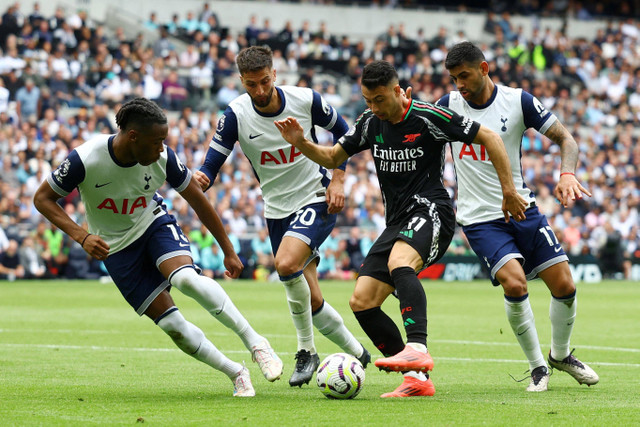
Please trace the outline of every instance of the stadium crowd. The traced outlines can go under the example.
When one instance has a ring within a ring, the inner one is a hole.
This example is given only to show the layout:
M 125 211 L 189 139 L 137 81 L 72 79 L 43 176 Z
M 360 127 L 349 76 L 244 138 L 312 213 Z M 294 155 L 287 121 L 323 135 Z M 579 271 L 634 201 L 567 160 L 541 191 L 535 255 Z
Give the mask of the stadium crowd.
M 283 29 L 272 29 L 268 20 L 253 15 L 244 32 L 233 34 L 205 2 L 202 9 L 174 14 L 170 22 L 158 22 L 154 13 L 141 25 L 160 34 L 152 44 L 141 35 L 128 39 L 122 28 L 111 28 L 93 20 L 83 11 L 70 13 L 59 7 L 53 16 L 43 16 L 37 2 L 29 12 L 16 3 L 3 13 L 0 28 L 0 150 L 2 161 L 0 180 L 0 278 L 98 277 L 106 274 L 100 262 L 90 259 L 82 248 L 41 217 L 33 205 L 33 194 L 44 178 L 76 147 L 96 133 L 115 133 L 114 113 L 124 101 L 140 95 L 155 101 L 168 111 L 170 131 L 166 142 L 192 171 L 200 167 L 219 114 L 241 92 L 233 58 L 243 46 L 267 43 L 274 51 L 274 65 L 283 84 L 306 85 L 320 92 L 351 124 L 365 108 L 358 82 L 363 65 L 373 59 L 387 59 L 398 68 L 402 87 L 413 86 L 413 96 L 432 103 L 454 88 L 443 65 L 448 47 L 466 38 L 463 31 L 451 35 L 444 25 L 432 39 L 422 33 L 406 34 L 402 22 L 388 27 L 370 46 L 347 35 L 330 34 L 323 23 L 313 29 L 308 22 L 288 22 Z M 599 258 L 603 274 L 618 277 L 628 276 L 633 262 L 640 259 L 639 202 L 640 135 L 636 130 L 640 125 L 640 21 L 624 16 L 624 6 L 618 5 L 621 16 L 609 18 L 607 27 L 588 38 L 569 39 L 564 32 L 535 27 L 530 35 L 511 23 L 511 14 L 497 7 L 488 10 L 482 45 L 494 81 L 528 90 L 569 127 L 580 147 L 580 162 L 576 174 L 594 196 L 577 202 L 569 209 L 562 208 L 551 192 L 560 175 L 560 156 L 553 155 L 559 148 L 531 129 L 524 134 L 522 164 L 540 206 L 569 255 L 591 255 Z M 349 160 L 345 187 L 347 203 L 330 238 L 325 242 L 319 272 L 325 278 L 351 278 L 384 225 L 384 210 L 371 157 L 364 153 Z M 260 190 L 248 161 L 236 149 L 221 171 L 213 189 L 207 193 L 223 219 L 229 235 L 246 266 L 245 277 L 267 278 L 273 271 L 273 260 L 263 217 Z M 190 238 L 194 259 L 208 274 L 219 278 L 224 270 L 221 251 L 184 200 L 168 187 L 162 195 Z M 580 19 L 591 19 L 602 14 L 599 1 L 584 7 L 578 2 L 570 2 L 566 12 Z M 76 191 L 60 201 L 63 207 L 80 225 L 84 223 L 84 207 Z M 460 255 L 472 254 L 460 231 L 448 251 Z M 449 158 L 445 172 L 446 188 L 455 196 L 455 172 Z M 330 143 L 329 135 L 319 132 L 320 143 Z

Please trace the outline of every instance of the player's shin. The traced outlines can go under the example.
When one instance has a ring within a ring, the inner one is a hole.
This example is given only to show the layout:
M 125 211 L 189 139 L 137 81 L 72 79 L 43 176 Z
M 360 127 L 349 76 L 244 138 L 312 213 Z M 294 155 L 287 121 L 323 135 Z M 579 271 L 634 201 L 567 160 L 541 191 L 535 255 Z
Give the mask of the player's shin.
M 528 360 L 532 372 L 537 367 L 547 365 L 542 354 L 536 329 L 534 316 L 529 302 L 528 293 L 522 297 L 509 297 L 505 295 L 505 309 L 508 320 L 519 343 Z
M 280 278 L 284 286 L 288 304 L 293 322 L 296 329 L 298 344 L 298 350 L 307 350 L 312 354 L 316 354 L 313 335 L 313 327 L 311 309 L 310 293 L 309 286 L 301 270 L 298 273 L 288 276 Z
M 168 335 L 181 350 L 189 355 L 226 374 L 229 378 L 234 379 L 243 368 L 243 366 L 229 359 L 223 354 L 208 340 L 200 329 L 185 319 L 176 307 L 171 307 L 154 322 Z
M 346 352 L 356 357 L 360 357 L 365 349 L 362 346 L 353 335 L 346 327 L 342 318 L 338 312 L 327 302 L 324 300 L 322 306 L 313 313 L 312 317 L 314 326 L 324 335 Z
M 354 312 L 356 318 L 364 331 L 381 353 L 385 356 L 395 355 L 403 350 L 405 346 L 402 336 L 398 328 L 391 318 L 378 307 L 374 307 L 365 310 Z
M 413 268 L 409 267 L 400 267 L 393 270 L 391 274 L 398 296 L 400 303 L 400 307 L 408 343 L 416 343 L 426 346 L 427 330 L 427 304 L 424 289 Z
M 169 282 L 186 295 L 194 299 L 211 314 L 224 325 L 234 331 L 241 339 L 246 348 L 250 350 L 254 346 L 260 343 L 264 338 L 259 335 L 255 331 L 233 303 L 224 290 L 216 281 L 205 276 L 201 276 L 192 267 L 184 267 L 172 273 L 169 277 Z
M 565 297 L 559 298 L 553 297 L 551 298 L 549 315 L 551 323 L 552 332 L 551 353 L 552 358 L 558 360 L 562 360 L 570 354 L 570 340 L 576 315 L 577 305 L 576 293 L 575 292 Z

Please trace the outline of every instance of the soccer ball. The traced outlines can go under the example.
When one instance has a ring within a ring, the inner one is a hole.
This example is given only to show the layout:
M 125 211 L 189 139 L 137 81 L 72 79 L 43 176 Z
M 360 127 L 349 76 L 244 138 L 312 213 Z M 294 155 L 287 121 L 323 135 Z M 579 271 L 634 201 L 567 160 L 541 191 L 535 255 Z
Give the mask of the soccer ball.
M 338 399 L 351 399 L 357 396 L 361 390 L 365 379 L 365 371 L 360 361 L 353 356 L 345 353 L 335 353 L 326 357 L 320 364 L 316 374 L 316 382 L 321 391 L 327 398 Z

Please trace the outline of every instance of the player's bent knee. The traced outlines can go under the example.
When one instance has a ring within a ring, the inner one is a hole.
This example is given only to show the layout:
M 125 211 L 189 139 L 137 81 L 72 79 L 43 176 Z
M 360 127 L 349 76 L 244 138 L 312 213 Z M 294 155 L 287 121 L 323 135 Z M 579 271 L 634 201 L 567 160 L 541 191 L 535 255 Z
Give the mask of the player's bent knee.
M 373 308 L 377 305 L 375 301 L 371 298 L 361 294 L 354 292 L 350 298 L 349 303 L 350 307 L 353 312 L 363 311 L 368 309 Z
M 204 336 L 201 330 L 186 321 L 176 307 L 171 308 L 166 313 L 156 320 L 156 324 L 168 335 L 181 350 L 188 354 L 192 354 L 197 351 Z
M 291 258 L 276 257 L 274 263 L 276 270 L 281 277 L 284 277 L 292 275 L 302 270 L 303 265 L 295 260 Z
M 500 282 L 504 290 L 505 295 L 512 297 L 521 297 L 528 293 L 527 283 L 525 279 L 524 281 L 517 279 L 506 279 Z
M 173 272 L 169 276 L 169 282 L 183 293 L 189 296 L 197 292 L 200 277 L 199 275 L 192 266 L 183 266 Z

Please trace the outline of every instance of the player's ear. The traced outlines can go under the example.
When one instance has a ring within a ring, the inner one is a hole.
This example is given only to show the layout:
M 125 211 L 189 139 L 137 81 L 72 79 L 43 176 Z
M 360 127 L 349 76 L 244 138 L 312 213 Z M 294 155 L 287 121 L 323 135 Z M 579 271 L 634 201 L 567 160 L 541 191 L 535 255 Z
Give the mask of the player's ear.
M 488 75 L 489 71 L 489 66 L 487 62 L 486 61 L 482 61 L 480 64 L 480 66 L 483 76 L 486 75 Z

